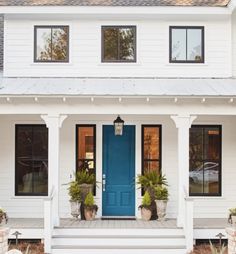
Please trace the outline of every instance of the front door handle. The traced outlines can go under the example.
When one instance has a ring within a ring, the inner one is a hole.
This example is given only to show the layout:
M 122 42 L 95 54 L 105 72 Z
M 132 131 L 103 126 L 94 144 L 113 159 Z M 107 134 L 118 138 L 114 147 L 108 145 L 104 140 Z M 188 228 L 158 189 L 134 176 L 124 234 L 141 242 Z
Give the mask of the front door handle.
M 106 176 L 107 175 L 103 174 L 102 181 L 102 186 L 104 193 L 106 190 Z

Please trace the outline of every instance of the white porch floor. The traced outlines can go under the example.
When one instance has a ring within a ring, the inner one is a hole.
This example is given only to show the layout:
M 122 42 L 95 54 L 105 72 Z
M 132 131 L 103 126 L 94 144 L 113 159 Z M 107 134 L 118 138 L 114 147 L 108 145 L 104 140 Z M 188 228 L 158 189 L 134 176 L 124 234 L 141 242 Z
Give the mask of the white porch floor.
M 140 220 L 103 220 L 97 219 L 94 221 L 85 221 L 70 219 L 61 219 L 60 223 L 60 227 L 65 228 L 151 228 L 177 228 L 176 219 L 168 219 L 164 222 L 154 221 L 148 221 L 148 222 Z M 20 218 L 10 218 L 7 226 L 14 229 L 18 228 L 33 229 L 39 229 L 43 228 L 43 219 L 36 218 L 26 218 L 28 219 Z M 213 219 L 206 218 L 202 219 L 194 219 L 194 229 L 220 229 L 225 227 L 230 226 L 228 223 L 226 218 L 221 218 Z

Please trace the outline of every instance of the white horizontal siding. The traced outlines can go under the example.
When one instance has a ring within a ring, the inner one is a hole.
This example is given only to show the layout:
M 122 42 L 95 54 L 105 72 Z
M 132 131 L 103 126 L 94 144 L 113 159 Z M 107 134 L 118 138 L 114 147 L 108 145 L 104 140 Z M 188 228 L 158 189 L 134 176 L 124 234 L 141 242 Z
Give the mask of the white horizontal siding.
M 5 19 L 5 42 L 4 75 L 11 77 L 13 76 L 52 77 L 145 77 L 229 77 L 232 75 L 231 70 L 231 25 L 230 20 L 210 21 L 193 21 L 189 22 L 152 20 L 146 21 L 135 20 L 123 21 L 79 20 L 68 21 L 50 20 L 15 20 Z M 33 25 L 55 25 L 57 24 L 70 25 L 70 63 L 33 63 Z M 205 64 L 169 64 L 169 25 L 201 25 L 205 26 Z M 137 25 L 137 63 L 101 63 L 101 25 Z
M 43 216 L 43 204 L 42 199 L 36 198 L 14 198 L 14 175 L 15 165 L 14 158 L 15 136 L 14 131 L 16 123 L 26 124 L 27 123 L 42 123 L 39 117 L 15 116 L 1 117 L 0 134 L 0 199 L 0 207 L 4 207 L 8 212 L 10 217 L 34 218 Z M 228 213 L 228 208 L 235 207 L 236 201 L 235 195 L 236 189 L 235 181 L 236 177 L 236 158 L 235 154 L 236 150 L 236 135 L 235 131 L 236 117 L 206 117 L 200 117 L 193 123 L 200 124 L 222 124 L 222 138 L 223 142 L 222 147 L 222 184 L 223 190 L 222 197 L 212 197 L 194 198 L 194 214 L 195 218 L 226 218 Z M 67 186 L 63 184 L 70 182 L 70 176 L 73 172 L 75 168 L 75 125 L 83 123 L 93 123 L 97 124 L 97 179 L 101 183 L 102 162 L 101 155 L 101 141 L 102 135 L 100 126 L 104 123 L 111 124 L 114 116 L 106 117 L 97 117 L 89 116 L 74 116 L 66 119 L 61 130 L 60 155 L 60 181 L 59 185 L 60 193 L 60 213 L 61 217 L 70 217 L 69 198 L 67 192 Z M 138 133 L 140 129 L 140 124 L 152 124 L 154 123 L 162 125 L 162 171 L 167 177 L 169 184 L 170 196 L 170 200 L 168 204 L 168 217 L 176 217 L 177 213 L 178 174 L 177 163 L 177 131 L 175 126 L 169 116 L 164 117 L 154 116 L 139 117 L 137 116 L 125 116 L 126 123 L 135 124 Z M 136 166 L 137 172 L 141 167 L 141 151 L 139 145 L 139 140 L 137 140 L 137 154 L 138 156 Z M 97 193 L 96 201 L 99 206 L 99 215 L 101 215 L 101 185 Z M 140 198 L 138 198 L 138 203 L 140 202 Z M 142 135 L 138 134 L 138 138 Z

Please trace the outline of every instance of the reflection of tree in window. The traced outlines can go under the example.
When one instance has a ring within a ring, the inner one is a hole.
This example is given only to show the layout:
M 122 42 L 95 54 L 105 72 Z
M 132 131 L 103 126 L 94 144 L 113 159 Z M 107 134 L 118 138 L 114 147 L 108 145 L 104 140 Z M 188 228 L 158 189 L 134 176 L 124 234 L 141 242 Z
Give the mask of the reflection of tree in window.
M 103 44 L 104 50 L 103 60 L 106 61 L 134 61 L 135 59 L 135 29 L 133 28 L 110 27 L 109 27 L 104 27 L 103 30 L 103 35 L 104 39 Z
M 60 28 L 37 28 L 37 60 L 44 61 L 63 61 L 67 60 L 68 48 L 68 28 L 66 27 L 62 27 Z

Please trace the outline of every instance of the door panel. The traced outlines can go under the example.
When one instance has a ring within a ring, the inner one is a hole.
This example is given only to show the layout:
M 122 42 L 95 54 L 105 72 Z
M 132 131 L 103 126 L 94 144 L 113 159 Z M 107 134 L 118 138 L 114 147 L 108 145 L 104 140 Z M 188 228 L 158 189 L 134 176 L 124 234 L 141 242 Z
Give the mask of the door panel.
M 106 179 L 105 190 L 103 187 L 103 216 L 135 216 L 135 126 L 124 126 L 124 131 L 122 136 L 114 136 L 114 126 L 107 125 L 103 127 L 103 175 Z

